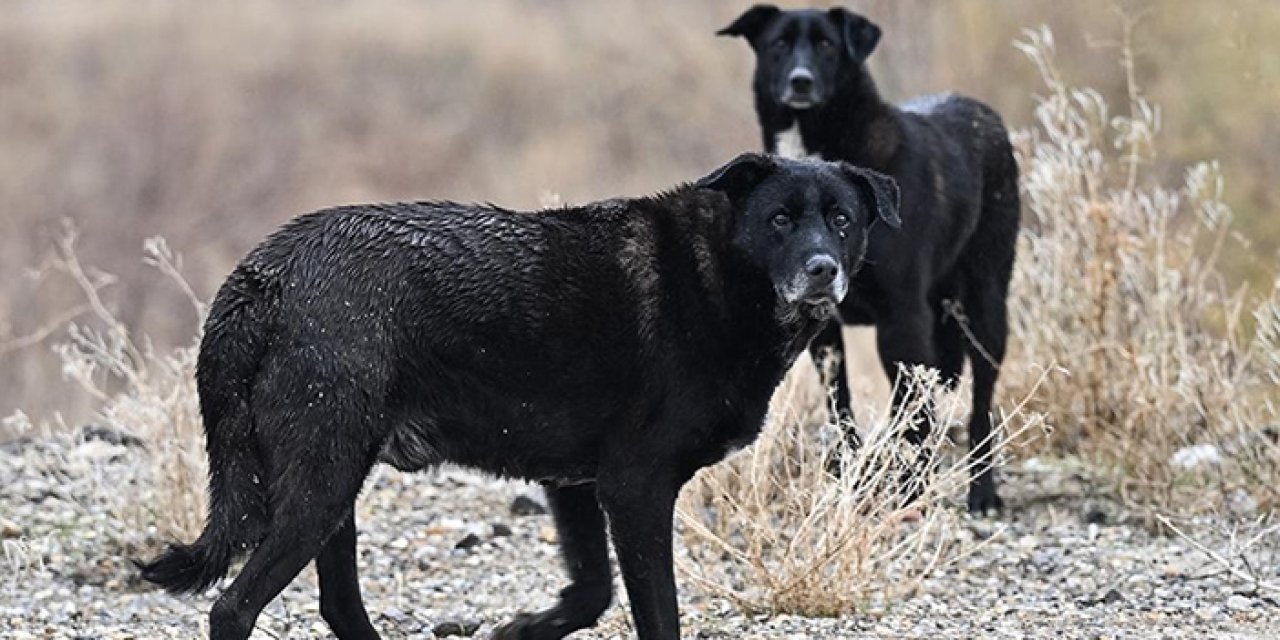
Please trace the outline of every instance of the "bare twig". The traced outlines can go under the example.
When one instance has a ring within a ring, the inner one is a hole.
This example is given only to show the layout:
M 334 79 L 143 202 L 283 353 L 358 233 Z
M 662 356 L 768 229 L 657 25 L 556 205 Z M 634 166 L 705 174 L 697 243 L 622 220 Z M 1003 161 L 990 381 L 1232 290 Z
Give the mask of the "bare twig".
M 27 348 L 39 344 L 58 331 L 65 329 L 68 323 L 92 309 L 88 303 L 74 306 L 58 314 L 34 331 L 25 335 L 12 338 L 0 343 L 0 355 Z
M 1264 591 L 1276 593 L 1280 593 L 1280 586 L 1260 579 L 1254 574 L 1240 570 L 1229 558 L 1203 544 L 1183 531 L 1175 525 L 1165 516 L 1161 515 L 1156 517 L 1162 524 L 1216 563 L 1231 575 L 1252 585 L 1255 591 Z M 1266 535 L 1270 535 L 1280 531 L 1280 526 L 1274 526 L 1254 537 L 1254 542 Z

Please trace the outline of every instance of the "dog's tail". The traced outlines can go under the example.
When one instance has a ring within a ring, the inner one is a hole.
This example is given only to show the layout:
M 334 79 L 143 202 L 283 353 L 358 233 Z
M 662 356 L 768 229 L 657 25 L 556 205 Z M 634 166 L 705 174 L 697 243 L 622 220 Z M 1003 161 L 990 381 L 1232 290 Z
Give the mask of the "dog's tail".
M 151 562 L 137 562 L 143 578 L 175 594 L 203 591 L 224 576 L 233 560 L 259 543 L 269 523 L 265 468 L 259 454 L 250 409 L 250 394 L 265 348 L 269 325 L 254 293 L 262 293 L 239 268 L 226 283 L 211 307 L 197 361 L 197 377 L 209 464 L 209 510 L 205 528 L 193 545 L 174 544 Z

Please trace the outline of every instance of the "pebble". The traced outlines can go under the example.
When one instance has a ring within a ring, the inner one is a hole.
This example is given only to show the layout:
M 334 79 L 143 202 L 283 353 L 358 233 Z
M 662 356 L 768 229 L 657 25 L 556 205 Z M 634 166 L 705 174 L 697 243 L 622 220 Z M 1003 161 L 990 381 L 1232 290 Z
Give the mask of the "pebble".
M 9 539 L 15 539 L 23 536 L 23 528 L 17 523 L 7 519 L 0 519 L 0 538 Z
M 480 628 L 480 623 L 468 620 L 466 621 L 446 621 L 438 623 L 433 627 L 432 632 L 436 637 L 447 637 L 456 636 L 469 637 L 475 634 Z
M 521 516 L 542 515 L 547 513 L 547 508 L 539 502 L 528 496 L 521 494 L 513 500 L 510 507 L 510 511 L 512 515 Z
M 1105 524 L 1089 517 L 1084 501 L 1034 505 L 1025 495 L 1062 495 L 1064 481 L 1046 479 L 1042 490 L 1026 474 L 1008 485 L 1009 512 L 997 518 L 964 519 L 956 539 L 980 546 L 920 583 L 913 598 L 870 598 L 858 613 L 837 617 L 745 614 L 731 603 L 700 590 L 682 569 L 677 571 L 684 637 L 714 640 L 832 639 L 886 637 L 1148 638 L 1280 637 L 1274 602 L 1238 593 L 1247 588 L 1178 538 L 1156 536 L 1112 513 Z M 375 625 L 386 640 L 480 636 L 520 611 L 535 611 L 550 605 L 567 583 L 551 518 L 511 520 L 511 513 L 546 514 L 536 486 L 501 481 L 460 471 L 406 475 L 380 466 L 357 505 L 361 588 Z M 0 638 L 187 639 L 200 636 L 209 607 L 226 581 L 200 595 L 177 598 L 140 584 L 128 559 L 153 554 L 170 536 L 163 521 L 150 528 L 128 525 L 103 497 L 113 487 L 133 486 L 147 450 L 135 447 L 73 459 L 41 442 L 0 456 L 0 536 L 5 538 L 0 572 Z M 262 637 L 331 637 L 319 614 L 314 571 L 308 568 L 257 621 Z M 616 600 L 596 628 L 574 633 L 575 640 L 612 640 L 635 637 L 624 590 L 614 568 Z M 724 554 L 694 556 L 692 536 L 677 535 L 677 554 L 685 564 L 724 562 Z M 1280 583 L 1280 563 L 1261 558 L 1253 564 L 1261 580 Z M 748 588 L 751 577 L 710 563 L 725 584 Z M 1222 524 L 1206 521 L 1199 530 L 1189 523 L 1184 530 L 1209 543 Z
M 1248 610 L 1254 606 L 1254 602 L 1252 599 L 1239 594 L 1234 594 L 1227 599 L 1226 604 L 1227 608 L 1236 611 Z
M 473 533 L 469 533 L 455 544 L 453 548 L 460 550 L 466 550 L 480 545 L 483 541 L 479 536 Z

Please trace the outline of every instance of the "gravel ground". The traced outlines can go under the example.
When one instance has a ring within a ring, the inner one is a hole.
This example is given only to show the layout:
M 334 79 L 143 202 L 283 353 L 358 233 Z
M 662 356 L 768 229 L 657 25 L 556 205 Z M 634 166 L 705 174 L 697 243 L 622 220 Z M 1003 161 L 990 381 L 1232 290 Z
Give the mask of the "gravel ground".
M 682 589 L 681 601 L 686 638 L 962 638 L 985 637 L 1054 638 L 1280 637 L 1280 607 L 1276 598 L 1252 590 L 1181 538 L 1151 536 L 1106 502 L 1088 497 L 1088 483 L 1056 466 L 1030 461 L 1007 471 L 1010 508 L 1000 518 L 970 520 L 970 532 L 986 543 L 924 584 L 920 594 L 881 611 L 837 619 L 744 615 L 723 601 Z M 542 500 L 536 489 L 455 470 L 408 476 L 380 466 L 359 507 L 361 577 L 368 607 L 385 638 L 431 638 L 451 624 L 480 637 L 515 612 L 548 606 L 563 583 L 551 521 L 547 515 L 513 513 L 513 502 L 522 497 Z M 127 474 L 145 452 L 114 445 L 92 466 L 67 462 L 76 459 L 46 442 L 0 445 L 0 534 L 5 551 L 0 573 L 0 638 L 196 638 L 205 633 L 204 617 L 217 591 L 181 599 L 153 591 L 135 578 L 128 559 L 140 552 L 119 541 L 143 539 L 93 503 L 92 488 Z M 254 638 L 330 638 L 318 612 L 314 572 L 308 570 L 265 611 Z M 632 638 L 624 604 L 612 607 L 598 627 L 574 638 Z M 1273 583 L 1278 572 L 1274 549 L 1254 568 Z M 1197 538 L 1220 541 L 1221 523 L 1205 522 L 1195 529 Z

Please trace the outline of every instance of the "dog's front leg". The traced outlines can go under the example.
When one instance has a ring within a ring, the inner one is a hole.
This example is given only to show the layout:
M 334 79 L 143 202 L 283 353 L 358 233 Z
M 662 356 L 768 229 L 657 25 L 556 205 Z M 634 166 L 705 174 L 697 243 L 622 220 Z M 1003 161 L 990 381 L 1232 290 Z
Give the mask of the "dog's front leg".
M 679 621 L 673 568 L 672 537 L 674 506 L 681 482 L 672 474 L 651 466 L 639 466 L 613 468 L 599 479 L 599 495 L 601 504 L 608 516 L 612 538 L 629 598 L 639 640 L 679 640 Z M 645 459 L 636 455 L 633 460 Z
M 553 607 L 534 614 L 522 614 L 496 630 L 492 636 L 493 640 L 530 640 L 559 639 L 576 630 L 593 626 L 610 603 L 612 595 L 612 577 L 609 564 L 604 517 L 596 496 L 596 484 L 590 483 L 567 487 L 545 486 L 546 494 L 554 516 L 561 546 L 561 553 L 572 583 L 561 591 L 559 602 Z

